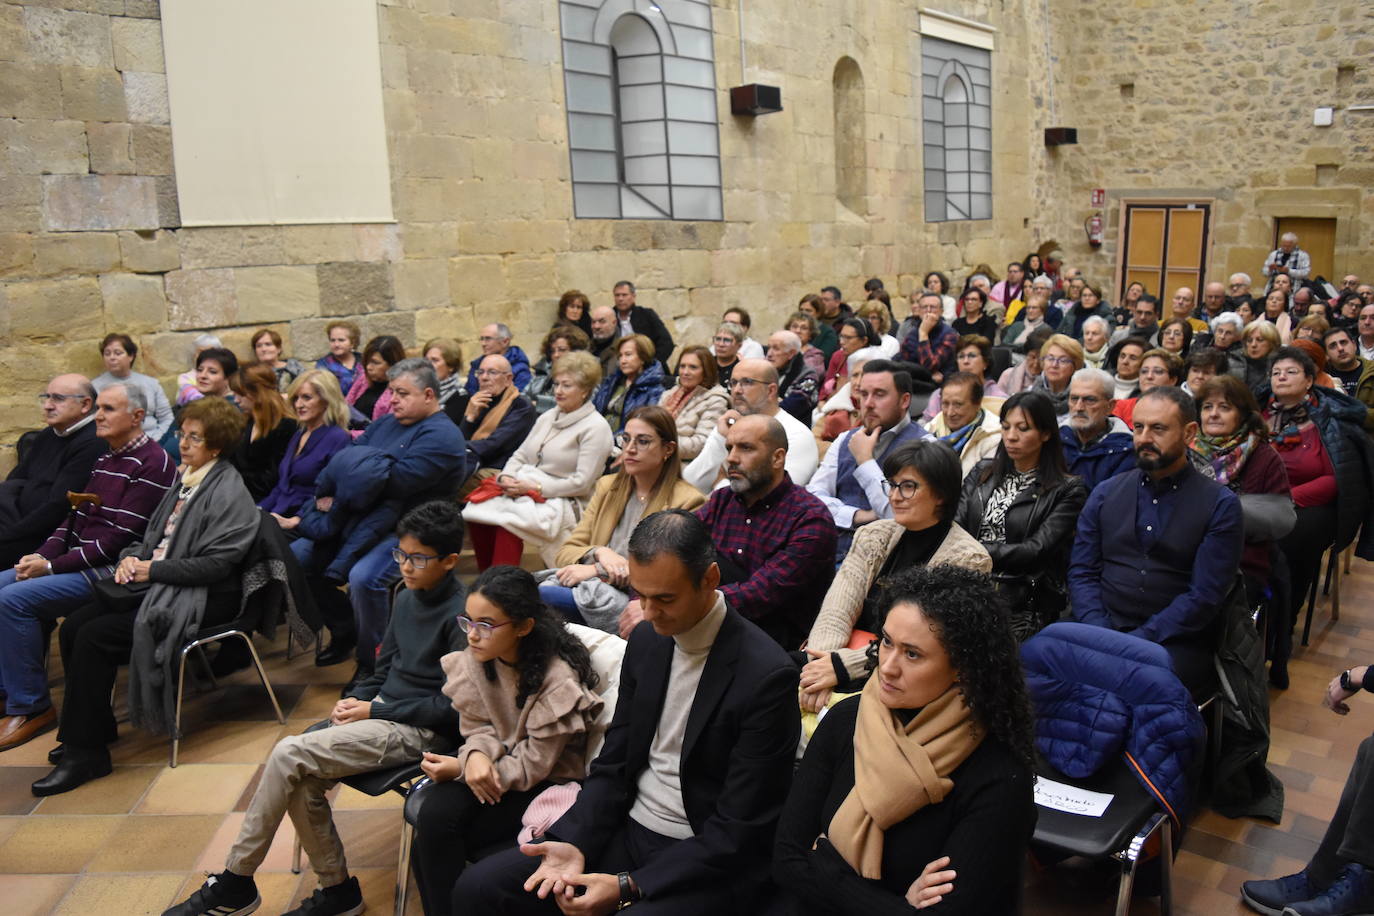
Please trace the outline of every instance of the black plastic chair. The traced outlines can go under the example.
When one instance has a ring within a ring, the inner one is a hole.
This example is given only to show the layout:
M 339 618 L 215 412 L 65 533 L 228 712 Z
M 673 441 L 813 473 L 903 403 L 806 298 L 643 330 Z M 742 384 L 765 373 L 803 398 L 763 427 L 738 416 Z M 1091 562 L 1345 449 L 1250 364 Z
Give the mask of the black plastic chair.
M 1115 914 L 1125 916 L 1129 911 L 1137 870 L 1150 837 L 1157 835 L 1160 841 L 1160 912 L 1166 916 L 1172 912 L 1172 861 L 1173 827 L 1171 817 L 1142 786 L 1123 757 L 1105 767 L 1092 777 L 1075 780 L 1062 775 L 1042 760 L 1037 761 L 1037 775 L 1078 788 L 1113 795 L 1112 801 L 1100 817 L 1075 814 L 1037 804 L 1037 821 L 1032 843 L 1061 856 L 1077 856 L 1089 859 L 1115 859 L 1119 864 L 1120 876 Z
M 1341 554 L 1346 546 L 1333 543 L 1327 553 L 1327 564 L 1324 579 L 1323 594 L 1331 595 L 1330 617 L 1333 622 L 1339 621 L 1340 605 L 1340 585 L 1338 567 L 1341 561 Z M 1317 580 L 1321 578 L 1319 565 L 1319 575 L 1313 578 L 1308 591 L 1302 641 L 1302 646 L 1308 646 L 1317 597 Z

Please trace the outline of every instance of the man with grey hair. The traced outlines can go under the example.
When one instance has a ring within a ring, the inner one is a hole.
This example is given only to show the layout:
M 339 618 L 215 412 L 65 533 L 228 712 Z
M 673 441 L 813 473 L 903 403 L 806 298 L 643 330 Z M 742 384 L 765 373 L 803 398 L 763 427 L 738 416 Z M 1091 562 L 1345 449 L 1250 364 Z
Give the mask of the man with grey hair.
M 45 425 L 41 431 L 26 435 L 30 440 L 20 451 L 20 461 L 0 486 L 0 569 L 9 568 L 22 556 L 35 549 L 59 523 L 69 510 L 66 492 L 81 492 L 96 460 L 107 448 L 105 442 L 97 437 L 94 423 L 96 394 L 90 382 L 82 375 L 66 374 L 53 378 L 38 397 Z
M 1071 378 L 1068 397 L 1068 413 L 1062 418 L 1059 433 L 1069 471 L 1082 478 L 1090 491 L 1104 480 L 1135 467 L 1135 452 L 1131 432 L 1122 419 L 1113 414 L 1115 381 L 1105 370 L 1086 367 L 1076 371 Z
M 509 327 L 502 323 L 493 323 L 483 327 L 479 333 L 480 355 L 471 361 L 465 390 L 471 396 L 479 390 L 478 370 L 484 356 L 499 355 L 504 356 L 510 365 L 514 383 L 517 389 L 523 391 L 531 381 L 532 377 L 529 358 L 520 347 L 512 345 L 512 335 Z
M 1300 285 L 1300 281 L 1307 279 L 1311 272 L 1311 262 L 1309 254 L 1298 247 L 1298 236 L 1292 232 L 1286 232 L 1280 238 L 1279 247 L 1268 255 L 1263 268 L 1263 275 L 1269 278 L 1269 285 L 1266 289 L 1266 293 L 1272 288 L 1274 276 L 1285 275 L 1290 279 L 1294 288 Z
M 1226 287 L 1218 281 L 1211 281 L 1204 285 L 1201 307 L 1197 315 L 1209 328 L 1211 323 L 1226 307 Z
M 0 751 L 22 744 L 56 724 L 56 715 L 48 691 L 43 623 L 53 623 L 91 600 L 93 584 L 110 576 L 121 551 L 141 538 L 153 512 L 176 479 L 176 467 L 168 453 L 142 431 L 147 406 L 137 385 L 110 384 L 96 398 L 95 433 L 110 450 L 96 457 L 88 477 L 73 489 L 84 495 L 75 509 L 58 516 L 58 524 L 37 548 L 0 573 L 0 691 L 5 697 L 4 717 L 0 719 Z M 71 391 L 84 399 L 90 384 L 80 376 L 70 378 Z M 68 387 L 64 384 L 45 392 L 45 404 Z
M 668 359 L 675 345 L 671 334 L 657 313 L 649 308 L 636 305 L 636 286 L 630 280 L 620 280 L 613 288 L 614 308 L 618 324 L 618 338 L 638 333 L 648 337 L 654 346 L 654 351 L 665 372 L 669 372 Z
M 467 465 L 463 473 L 468 478 L 462 489 L 469 491 L 482 480 L 498 473 L 529 432 L 535 421 L 534 406 L 526 399 L 521 397 L 513 382 L 511 366 L 503 355 L 483 356 L 478 374 L 479 389 L 468 401 L 462 421 L 459 426 L 467 445 Z
M 1235 299 L 1252 298 L 1252 278 L 1245 272 L 1235 272 L 1228 278 L 1227 289 L 1227 295 Z
M 398 542 L 392 528 L 398 515 L 428 500 L 452 500 L 461 482 L 467 448 L 464 437 L 438 403 L 439 382 L 431 364 L 419 356 L 400 361 L 388 370 L 393 409 L 369 425 L 351 447 L 333 456 L 324 474 L 315 492 L 315 513 L 348 512 L 347 517 L 324 524 L 336 531 L 351 523 L 350 539 L 359 538 L 366 545 L 348 573 L 349 594 L 345 597 L 336 582 L 324 578 L 338 548 L 337 538 L 313 538 L 310 533 L 317 530 L 304 523 L 298 530 L 305 534 L 290 544 L 311 582 L 312 590 L 333 636 L 329 647 L 315 659 L 318 666 L 340 663 L 356 650 L 358 666 L 355 679 L 372 671 L 389 615 L 390 590 L 401 574 L 392 553 Z M 361 447 L 376 449 L 392 461 L 382 493 L 364 507 L 334 509 L 336 498 L 347 504 L 350 494 L 342 491 L 358 479 L 343 470 L 366 454 Z
M 704 493 L 726 485 L 724 464 L 727 456 L 727 433 L 742 416 L 763 415 L 776 419 L 784 430 L 788 443 L 785 467 L 792 482 L 804 487 L 813 475 L 819 462 L 819 450 L 811 428 L 780 408 L 778 397 L 779 377 L 777 370 L 766 360 L 739 360 L 735 365 L 730 382 L 731 406 L 718 420 L 716 428 L 707 439 L 700 453 L 682 472 L 682 478 Z
M 769 336 L 767 343 L 767 361 L 779 372 L 779 400 L 781 408 L 804 424 L 809 424 L 818 401 L 820 381 L 814 369 L 807 366 L 801 356 L 802 344 L 798 335 L 789 330 L 779 330 Z
M 614 343 L 619 338 L 616 311 L 609 306 L 597 306 L 590 311 L 591 335 L 591 343 L 590 352 L 600 361 L 604 378 L 610 375 L 617 358 L 617 353 Z

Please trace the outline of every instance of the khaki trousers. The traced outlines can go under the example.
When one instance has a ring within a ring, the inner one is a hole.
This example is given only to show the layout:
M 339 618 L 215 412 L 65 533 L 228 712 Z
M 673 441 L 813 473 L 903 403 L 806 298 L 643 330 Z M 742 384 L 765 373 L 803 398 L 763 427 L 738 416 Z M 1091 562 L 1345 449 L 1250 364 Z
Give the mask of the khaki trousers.
M 240 833 L 226 860 L 227 869 L 238 875 L 253 875 L 263 861 L 283 816 L 288 814 L 323 888 L 348 880 L 343 845 L 334 826 L 326 794 L 341 778 L 419 760 L 423 751 L 438 744 L 435 732 L 421 727 L 377 719 L 368 719 L 283 738 L 273 749 L 257 789 L 249 804 Z

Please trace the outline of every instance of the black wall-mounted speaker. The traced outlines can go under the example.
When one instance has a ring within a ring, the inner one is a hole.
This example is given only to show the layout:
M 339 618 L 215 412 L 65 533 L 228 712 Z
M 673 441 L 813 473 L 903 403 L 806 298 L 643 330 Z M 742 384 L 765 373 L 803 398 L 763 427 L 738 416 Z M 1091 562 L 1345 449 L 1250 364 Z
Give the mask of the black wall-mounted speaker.
M 733 115 L 755 116 L 782 111 L 781 92 L 779 87 L 757 84 L 750 84 L 730 88 L 731 111 Z
M 1052 127 L 1044 129 L 1045 146 L 1076 145 L 1078 141 L 1078 133 L 1076 128 L 1068 127 Z

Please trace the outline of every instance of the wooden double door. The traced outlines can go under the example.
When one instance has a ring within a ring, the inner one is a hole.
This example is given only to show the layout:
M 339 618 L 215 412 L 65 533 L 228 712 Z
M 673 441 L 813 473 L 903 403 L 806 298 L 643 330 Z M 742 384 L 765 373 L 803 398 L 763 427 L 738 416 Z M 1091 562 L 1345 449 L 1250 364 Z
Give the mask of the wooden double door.
M 1186 285 L 1200 295 L 1200 289 L 1206 275 L 1212 205 L 1210 201 L 1124 202 L 1122 225 L 1122 256 L 1118 299 L 1132 282 L 1141 282 L 1148 293 L 1159 298 L 1164 306 L 1163 313 L 1167 315 L 1167 302 L 1175 290 Z

